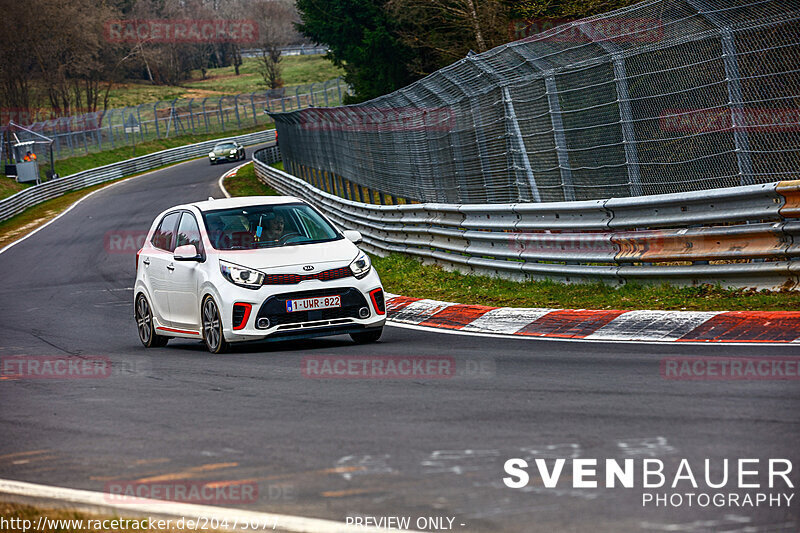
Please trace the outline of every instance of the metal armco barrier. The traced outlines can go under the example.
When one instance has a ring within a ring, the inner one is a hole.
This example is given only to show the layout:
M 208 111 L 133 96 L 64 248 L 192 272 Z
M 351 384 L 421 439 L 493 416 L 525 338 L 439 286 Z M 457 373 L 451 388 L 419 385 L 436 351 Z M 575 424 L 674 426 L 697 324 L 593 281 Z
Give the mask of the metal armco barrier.
M 212 140 L 165 150 L 84 171 L 28 188 L 0 201 L 0 221 L 6 220 L 30 207 L 62 195 L 67 192 L 80 189 L 101 183 L 157 168 L 164 165 L 206 155 L 213 146 L 221 140 L 235 140 L 244 145 L 248 145 L 267 142 L 275 139 L 275 129 L 238 136 Z
M 268 154 L 258 150 L 254 156 L 257 177 L 281 193 L 305 199 L 321 209 L 329 218 L 344 228 L 361 231 L 367 248 L 380 255 L 393 252 L 410 254 L 452 270 L 517 279 L 553 279 L 566 282 L 604 281 L 615 284 L 629 282 L 691 284 L 711 283 L 734 287 L 795 288 L 800 280 L 800 181 L 794 181 L 642 197 L 571 202 L 499 204 L 434 204 L 376 205 L 352 201 L 318 188 L 306 181 L 265 164 Z

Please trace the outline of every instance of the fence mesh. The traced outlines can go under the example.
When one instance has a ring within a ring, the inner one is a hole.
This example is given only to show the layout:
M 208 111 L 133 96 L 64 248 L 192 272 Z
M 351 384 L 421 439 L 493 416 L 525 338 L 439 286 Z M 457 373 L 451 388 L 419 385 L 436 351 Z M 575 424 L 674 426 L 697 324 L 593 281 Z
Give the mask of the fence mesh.
M 53 157 L 58 159 L 131 145 L 150 140 L 188 134 L 219 133 L 223 135 L 243 129 L 265 125 L 272 121 L 266 112 L 296 110 L 316 106 L 339 105 L 349 89 L 340 78 L 327 81 L 272 90 L 226 96 L 162 101 L 34 122 L 13 115 L 14 120 L 29 129 L 53 140 Z M 27 140 L 26 132 L 18 132 L 20 139 Z M 4 145 L 0 150 L 0 158 L 6 155 Z
M 418 201 L 456 203 L 564 201 L 647 195 L 761 183 L 800 178 L 800 3 L 793 0 L 656 0 L 555 27 L 550 30 L 459 61 L 403 89 L 359 105 L 274 114 L 286 169 L 309 179 L 334 177 L 400 198 Z

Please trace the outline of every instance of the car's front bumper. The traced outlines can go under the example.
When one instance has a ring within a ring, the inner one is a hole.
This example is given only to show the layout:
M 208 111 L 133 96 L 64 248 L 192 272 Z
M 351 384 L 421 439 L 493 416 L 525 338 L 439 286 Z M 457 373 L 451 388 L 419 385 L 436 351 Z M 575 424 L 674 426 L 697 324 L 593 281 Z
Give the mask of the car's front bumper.
M 257 290 L 242 288 L 227 282 L 223 287 L 224 294 L 216 295 L 221 309 L 224 335 L 229 342 L 298 338 L 343 334 L 379 328 L 384 325 L 386 318 L 382 287 L 379 276 L 373 269 L 366 277 L 360 280 L 350 277 L 329 281 L 309 280 L 289 285 L 266 285 Z M 285 300 L 332 295 L 342 295 L 340 308 L 289 313 L 285 309 Z M 259 327 L 258 318 L 267 318 L 270 323 L 268 327 Z M 361 318 L 358 312 L 363 306 L 369 310 L 369 316 Z M 239 304 L 238 312 L 234 313 L 235 304 Z M 242 320 L 242 314 L 248 315 Z
M 227 154 L 223 155 L 209 156 L 209 160 L 213 163 L 221 161 L 234 161 L 239 159 L 239 154 L 238 153 L 234 154 Z

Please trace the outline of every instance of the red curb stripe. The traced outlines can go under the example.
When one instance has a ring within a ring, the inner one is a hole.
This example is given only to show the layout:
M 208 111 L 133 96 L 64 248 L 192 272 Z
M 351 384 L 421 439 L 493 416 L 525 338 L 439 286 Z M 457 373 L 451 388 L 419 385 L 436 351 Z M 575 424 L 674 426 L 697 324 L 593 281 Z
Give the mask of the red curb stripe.
M 412 303 L 421 300 L 420 298 L 414 298 L 402 296 L 394 296 L 396 297 L 388 298 L 385 303 L 387 315 L 391 316 L 400 311 Z
M 423 326 L 438 327 L 450 329 L 460 329 L 469 324 L 486 313 L 496 308 L 492 307 L 473 305 L 454 305 L 446 308 L 427 319 L 418 325 Z
M 517 331 L 514 335 L 542 336 L 580 338 L 586 337 L 596 331 L 627 311 L 615 310 L 557 310 L 549 313 Z
M 726 312 L 717 315 L 680 338 L 678 342 L 692 341 L 697 342 L 790 342 L 800 337 L 800 313 L 794 312 Z

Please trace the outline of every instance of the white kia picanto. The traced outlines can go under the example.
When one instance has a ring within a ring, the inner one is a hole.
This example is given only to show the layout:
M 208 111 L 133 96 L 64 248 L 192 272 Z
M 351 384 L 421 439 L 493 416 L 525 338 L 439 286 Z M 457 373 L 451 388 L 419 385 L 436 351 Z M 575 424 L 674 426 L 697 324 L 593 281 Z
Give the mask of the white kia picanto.
M 288 339 L 347 334 L 358 344 L 379 340 L 386 319 L 384 295 L 380 279 L 366 254 L 355 245 L 362 240 L 359 232 L 338 230 L 312 206 L 294 197 L 265 196 L 210 200 L 169 208 L 156 218 L 136 259 L 137 270 L 134 291 L 134 308 L 140 340 L 147 347 L 164 346 L 170 338 L 202 339 L 211 353 L 221 353 L 231 342 Z

